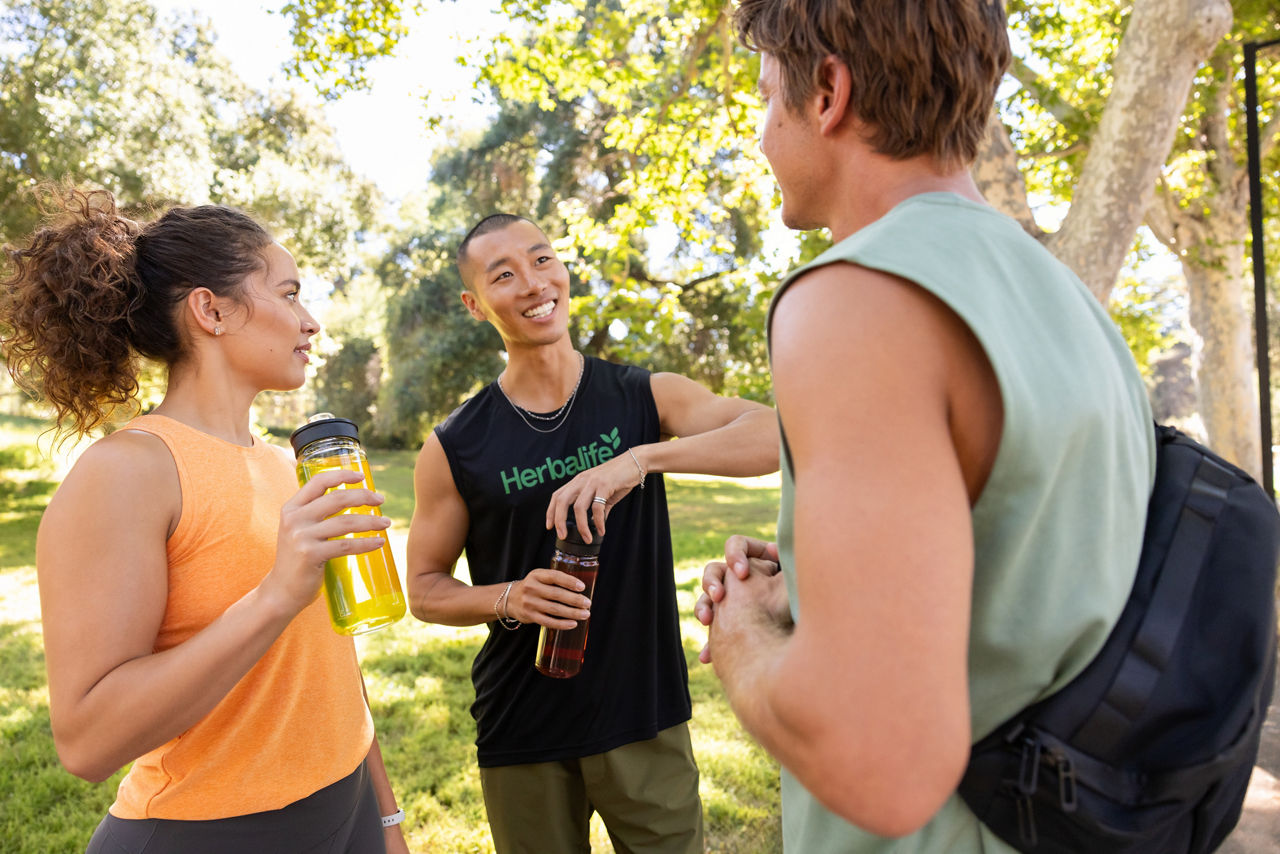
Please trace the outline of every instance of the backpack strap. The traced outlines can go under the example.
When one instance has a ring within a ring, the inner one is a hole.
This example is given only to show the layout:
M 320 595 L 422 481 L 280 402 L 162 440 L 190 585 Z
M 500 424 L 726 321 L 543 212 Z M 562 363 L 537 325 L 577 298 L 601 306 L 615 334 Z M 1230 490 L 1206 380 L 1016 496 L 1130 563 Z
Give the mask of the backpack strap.
M 1196 800 L 1203 796 L 1207 779 L 1216 779 L 1222 770 L 1237 765 L 1244 756 L 1257 749 L 1256 722 L 1262 711 L 1255 707 L 1231 744 L 1215 756 L 1185 767 L 1153 772 L 1148 769 L 1123 769 L 1109 762 L 1098 760 L 1046 732 L 1035 730 L 1033 740 L 1037 751 L 1049 757 L 1047 764 L 1056 766 L 1060 776 L 1066 775 L 1071 789 L 1077 785 L 1084 786 L 1103 795 L 1115 803 L 1134 807 L 1154 804 Z M 1064 809 L 1070 812 L 1074 805 L 1063 802 Z M 1025 795 L 1034 794 L 1034 788 Z M 1064 785 L 1060 779 L 1059 789 Z
M 1169 664 L 1208 551 L 1215 521 L 1226 504 L 1234 476 L 1227 468 L 1206 456 L 1201 458 L 1179 517 L 1173 539 L 1166 553 L 1172 560 L 1166 559 L 1144 618 L 1107 692 L 1090 717 L 1082 723 L 1073 740 L 1077 747 L 1095 755 L 1113 755 L 1133 722 L 1141 715 L 1161 675 Z

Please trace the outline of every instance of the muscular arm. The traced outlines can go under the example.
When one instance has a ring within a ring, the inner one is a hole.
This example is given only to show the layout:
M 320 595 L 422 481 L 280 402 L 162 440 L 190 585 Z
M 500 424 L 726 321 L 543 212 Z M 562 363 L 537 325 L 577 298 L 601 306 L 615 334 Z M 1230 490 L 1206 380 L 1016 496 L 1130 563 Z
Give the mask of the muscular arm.
M 882 835 L 905 835 L 923 826 L 955 789 L 965 764 L 969 743 L 967 649 L 973 557 L 969 501 L 989 471 L 995 443 L 969 440 L 989 429 L 1001 403 L 986 358 L 958 319 L 924 291 L 894 278 L 847 265 L 833 265 L 806 275 L 779 304 L 774 321 L 774 382 L 795 469 L 795 567 L 799 605 L 797 625 L 789 632 L 770 619 L 771 579 L 724 573 L 725 590 L 711 626 L 711 648 L 717 672 L 743 725 L 828 808 L 855 824 Z
M 199 633 L 176 647 L 157 653 L 152 650 L 164 615 L 168 592 L 166 541 L 180 514 L 180 492 L 172 458 L 158 438 L 124 430 L 92 446 L 66 478 L 43 517 L 37 539 L 37 559 L 53 733 L 60 760 L 72 773 L 93 781 L 103 780 L 124 764 L 185 731 L 207 714 L 255 663 L 294 616 L 318 594 L 325 558 L 379 547 L 384 540 L 374 537 L 328 542 L 328 536 L 386 527 L 386 520 L 354 514 L 333 517 L 345 506 L 381 503 L 381 498 L 366 490 L 347 489 L 324 496 L 325 487 L 358 480 L 358 473 L 326 475 L 299 491 L 283 510 L 276 565 L 263 581 Z
M 475 625 L 496 620 L 494 607 L 506 584 L 471 586 L 452 575 L 464 547 L 470 522 L 467 508 L 455 485 L 443 448 L 434 432 L 426 439 L 415 466 L 415 507 L 407 544 L 407 583 L 411 612 L 422 621 L 458 626 Z M 524 623 L 533 622 L 553 628 L 572 629 L 580 619 L 589 618 L 589 600 L 579 594 L 583 584 L 571 576 L 548 569 L 535 569 L 511 587 L 504 610 L 507 615 Z
M 640 484 L 640 466 L 646 473 L 688 473 L 743 477 L 767 474 L 777 470 L 779 437 L 776 415 L 771 408 L 751 401 L 714 395 L 700 384 L 675 373 L 656 373 L 650 380 L 662 434 L 677 439 L 640 445 L 582 473 L 556 491 L 548 505 L 547 527 L 555 526 L 559 536 L 565 533 L 563 521 L 569 511 L 576 512 L 579 531 L 587 530 L 587 513 L 591 513 L 597 531 L 605 532 L 606 510 Z M 597 495 L 608 499 L 606 506 L 593 501 Z
M 692 473 L 741 477 L 763 475 L 778 469 L 779 432 L 775 412 L 767 406 L 742 399 L 714 395 L 699 383 L 674 373 L 656 373 L 650 379 L 663 434 L 678 437 L 678 441 L 667 441 L 639 446 L 633 450 L 646 470 L 670 473 Z

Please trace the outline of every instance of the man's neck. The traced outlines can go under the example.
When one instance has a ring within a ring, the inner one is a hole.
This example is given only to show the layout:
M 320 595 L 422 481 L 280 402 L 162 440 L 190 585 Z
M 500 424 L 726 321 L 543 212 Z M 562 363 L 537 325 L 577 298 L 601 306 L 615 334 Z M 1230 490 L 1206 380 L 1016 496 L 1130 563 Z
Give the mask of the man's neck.
M 561 406 L 576 387 L 584 368 L 584 359 L 573 347 L 570 338 L 566 336 L 555 344 L 534 348 L 508 349 L 508 365 L 499 378 L 502 390 L 518 406 L 536 412 L 550 412 Z
M 854 133 L 833 148 L 831 185 L 836 191 L 828 194 L 832 202 L 822 225 L 830 229 L 833 242 L 838 242 L 881 218 L 900 203 L 916 195 L 938 192 L 949 192 L 979 203 L 986 204 L 967 168 L 942 169 L 934 157 L 920 156 L 901 161 L 878 153 Z

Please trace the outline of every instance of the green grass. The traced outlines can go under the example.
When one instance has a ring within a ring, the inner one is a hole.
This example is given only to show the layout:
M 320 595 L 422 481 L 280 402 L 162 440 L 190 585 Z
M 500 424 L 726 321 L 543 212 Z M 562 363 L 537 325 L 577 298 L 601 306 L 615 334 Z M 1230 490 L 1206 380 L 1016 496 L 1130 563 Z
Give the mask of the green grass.
M 40 516 L 66 466 L 66 458 L 48 462 L 49 438 L 39 438 L 47 423 L 38 420 L 0 416 L 0 733 L 4 747 L 0 755 L 0 848 L 8 854 L 57 854 L 81 851 L 112 799 L 121 774 L 100 785 L 89 784 L 68 774 L 58 763 L 51 738 L 34 559 L 35 535 Z M 461 629 L 426 625 L 407 617 L 388 629 L 357 639 L 385 761 L 398 797 L 408 816 L 405 827 L 412 851 L 448 854 L 492 851 L 475 760 L 470 664 L 484 637 L 484 626 Z M 760 854 L 781 850 L 777 766 L 739 727 L 710 668 L 696 662 L 706 632 L 692 615 L 704 563 L 720 556 L 725 536 L 739 532 L 772 538 L 778 495 L 776 479 L 731 480 L 668 477 L 667 485 L 677 566 L 676 577 L 694 709 L 691 731 L 699 764 L 709 852 Z M 377 488 L 388 497 L 383 511 L 393 519 L 393 531 L 406 532 L 413 506 L 412 468 L 416 452 L 374 450 L 370 455 Z M 598 818 L 591 831 L 594 852 L 612 850 Z

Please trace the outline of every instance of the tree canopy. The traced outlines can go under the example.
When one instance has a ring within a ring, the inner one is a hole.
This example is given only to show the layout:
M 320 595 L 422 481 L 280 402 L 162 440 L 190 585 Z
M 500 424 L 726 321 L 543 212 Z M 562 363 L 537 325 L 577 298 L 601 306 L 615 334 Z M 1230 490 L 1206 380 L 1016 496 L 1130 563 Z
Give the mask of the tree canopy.
M 305 267 L 330 272 L 341 269 L 371 221 L 377 195 L 373 187 L 351 173 L 315 104 L 288 93 L 254 91 L 238 79 L 214 46 L 208 24 L 191 18 L 162 21 L 146 0 L 32 0 L 7 4 L 0 12 L 0 225 L 0 238 L 17 241 L 36 225 L 38 213 L 25 192 L 40 182 L 67 180 L 111 190 L 122 203 L 145 210 L 169 204 L 227 203 L 251 210 L 291 248 Z
M 590 352 L 690 374 L 717 389 L 766 397 L 760 318 L 777 276 L 825 243 L 824 234 L 776 239 L 774 186 L 754 143 L 760 108 L 754 87 L 756 58 L 734 42 L 728 0 L 633 0 L 501 0 L 498 6 L 513 26 L 475 65 L 476 84 L 497 106 L 488 132 L 459 144 L 436 164 L 434 186 L 476 217 L 500 208 L 533 217 L 573 248 L 584 293 L 576 302 L 578 344 Z M 1239 47 L 1242 40 L 1277 32 L 1266 0 L 1090 2 L 1083 0 L 1011 0 L 1008 7 L 1015 59 L 987 148 L 974 171 L 989 199 L 1019 220 L 1078 272 L 1099 298 L 1108 303 L 1144 222 L 1178 256 L 1189 280 L 1204 249 L 1166 240 L 1168 218 L 1226 220 L 1232 212 L 1212 183 L 1228 159 L 1238 166 Z M 382 39 L 318 23 L 348 14 L 368 20 L 365 3 L 310 0 L 308 14 L 293 14 L 298 68 L 322 72 L 341 67 L 357 69 L 396 48 L 406 9 L 428 10 L 426 2 L 386 6 Z M 1226 287 L 1193 289 L 1193 317 L 1212 316 L 1196 325 L 1207 350 L 1202 372 L 1240 401 L 1249 378 L 1217 342 L 1218 317 L 1240 297 L 1238 276 Z M 1115 316 L 1141 355 L 1167 332 L 1158 327 L 1162 308 L 1127 286 Z M 1235 457 L 1248 457 L 1248 413 L 1234 429 L 1206 402 L 1208 431 Z M 330 97 L 361 83 L 358 74 L 343 73 L 322 90 Z M 1271 120 L 1265 134 L 1268 163 L 1275 166 L 1276 123 Z M 1237 235 L 1219 253 L 1240 262 L 1245 248 Z M 324 64 L 307 59 L 321 44 L 329 52 Z M 1267 76 L 1268 97 L 1280 95 L 1274 76 Z M 1053 212 L 1042 226 L 1033 211 Z
M 787 234 L 777 225 L 775 185 L 757 148 L 756 56 L 737 45 L 730 23 L 731 0 L 497 0 L 511 26 L 471 63 L 477 94 L 494 107 L 488 128 L 457 135 L 435 158 L 430 189 L 407 204 L 391 231 L 376 222 L 377 193 L 346 166 L 314 100 L 245 86 L 216 51 L 208 24 L 190 17 L 161 20 L 146 0 L 25 0 L 0 9 L 0 238 L 18 240 L 36 221 L 24 189 L 64 177 L 111 189 L 128 206 L 222 201 L 255 211 L 309 268 L 332 276 L 338 313 L 318 394 L 351 407 L 385 440 L 407 445 L 500 367 L 500 341 L 461 310 L 452 253 L 470 224 L 496 209 L 527 215 L 553 235 L 574 276 L 572 335 L 588 353 L 691 375 L 717 391 L 769 399 L 762 317 L 779 275 L 827 246 L 825 233 Z M 1141 224 L 1174 255 L 1189 286 L 1192 324 L 1202 343 L 1200 408 L 1211 439 L 1238 460 L 1256 455 L 1246 306 L 1248 229 L 1243 152 L 1241 44 L 1280 35 L 1270 0 L 1008 0 L 1010 30 L 1016 56 L 975 175 L 987 196 L 1077 270 L 1124 329 L 1140 359 L 1169 340 L 1162 283 L 1135 282 L 1135 232 Z M 330 100 L 367 84 L 370 64 L 400 48 L 413 15 L 455 0 L 290 0 L 279 10 L 291 23 L 290 73 Z M 1280 171 L 1280 57 L 1261 62 L 1263 174 L 1273 197 Z

